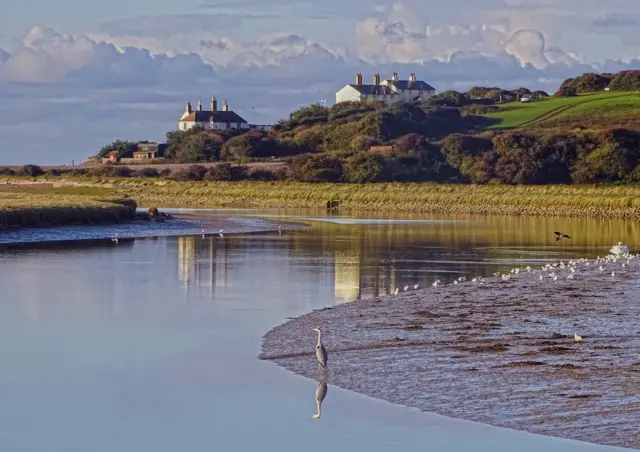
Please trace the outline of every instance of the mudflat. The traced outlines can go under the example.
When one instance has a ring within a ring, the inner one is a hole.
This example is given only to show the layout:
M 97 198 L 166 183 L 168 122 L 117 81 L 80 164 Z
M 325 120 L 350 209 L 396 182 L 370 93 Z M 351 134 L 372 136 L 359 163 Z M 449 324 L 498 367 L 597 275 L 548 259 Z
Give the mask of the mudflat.
M 513 274 L 506 280 L 500 277 L 488 278 L 481 283 L 469 281 L 403 292 L 398 295 L 358 301 L 313 312 L 276 327 L 265 335 L 261 356 L 298 374 L 312 378 L 319 376 L 314 350 L 316 336 L 312 329 L 317 326 L 322 329 L 323 342 L 329 353 L 329 383 L 374 397 L 444 415 L 542 434 L 586 441 L 594 443 L 640 449 L 640 278 L 640 259 L 622 260 L 602 264 L 591 261 L 577 263 L 573 274 L 567 266 L 546 271 L 534 270 Z M 574 332 L 583 337 L 581 342 L 574 341 Z

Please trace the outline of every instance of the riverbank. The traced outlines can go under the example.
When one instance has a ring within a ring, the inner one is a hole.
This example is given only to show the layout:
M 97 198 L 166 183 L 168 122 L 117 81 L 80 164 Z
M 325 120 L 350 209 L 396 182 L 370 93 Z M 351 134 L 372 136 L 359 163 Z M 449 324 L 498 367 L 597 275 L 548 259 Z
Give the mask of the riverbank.
M 133 199 L 122 197 L 105 197 L 70 195 L 57 195 L 53 196 L 45 193 L 6 192 L 0 190 L 0 229 L 8 229 L 22 227 L 38 227 L 56 225 L 79 224 L 94 224 L 117 223 L 141 219 L 136 212 L 137 204 Z
M 523 271 L 507 280 L 488 278 L 482 284 L 469 282 L 401 293 L 398 297 L 389 296 L 346 304 L 313 312 L 276 327 L 265 335 L 261 356 L 305 377 L 316 378 L 318 373 L 314 350 L 316 336 L 311 329 L 318 325 L 323 331 L 323 341 L 329 353 L 329 383 L 377 398 L 448 416 L 547 435 L 640 449 L 638 390 L 640 378 L 640 332 L 635 321 L 640 314 L 640 304 L 637 299 L 638 259 L 622 267 L 622 262 L 604 264 L 602 273 L 594 263 L 577 265 L 572 280 L 568 268 L 554 270 L 558 277 L 556 283 L 547 271 L 541 282 L 540 275 Z M 573 342 L 574 331 L 583 336 L 583 342 Z
M 328 201 L 336 201 L 340 210 L 367 211 L 511 215 L 520 216 L 547 216 L 613 219 L 640 219 L 640 186 L 533 186 L 418 184 L 318 184 L 294 182 L 218 182 L 174 181 L 162 179 L 100 178 L 74 177 L 36 178 L 8 178 L 0 183 L 9 181 L 12 186 L 40 183 L 39 187 L 29 189 L 36 192 L 69 187 L 74 189 L 101 190 L 114 196 L 131 196 L 142 206 L 214 208 L 326 208 Z

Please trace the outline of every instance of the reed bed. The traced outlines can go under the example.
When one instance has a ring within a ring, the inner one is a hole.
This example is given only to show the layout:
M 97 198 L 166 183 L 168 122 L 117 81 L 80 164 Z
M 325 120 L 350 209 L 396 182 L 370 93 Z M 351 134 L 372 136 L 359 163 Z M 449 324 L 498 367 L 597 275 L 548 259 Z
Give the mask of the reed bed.
M 640 219 L 640 187 L 630 186 L 603 187 L 585 186 L 489 186 L 433 184 L 316 184 L 293 182 L 181 182 L 165 181 L 153 183 L 130 180 L 120 180 L 112 184 L 120 194 L 130 194 L 143 206 L 156 205 L 168 207 L 255 207 L 324 208 L 328 200 L 340 200 L 340 209 L 365 211 L 526 215 Z
M 137 204 L 131 199 L 59 194 L 30 192 L 8 191 L 0 191 L 0 229 L 29 226 L 43 226 L 55 224 L 65 224 L 116 223 L 135 219 Z

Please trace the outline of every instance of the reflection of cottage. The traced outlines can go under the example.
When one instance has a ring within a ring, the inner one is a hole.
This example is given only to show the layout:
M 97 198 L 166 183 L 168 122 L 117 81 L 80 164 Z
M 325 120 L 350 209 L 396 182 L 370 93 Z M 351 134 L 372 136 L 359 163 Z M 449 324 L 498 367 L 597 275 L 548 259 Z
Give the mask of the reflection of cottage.
M 137 145 L 137 150 L 133 154 L 133 158 L 137 160 L 156 159 L 164 157 L 164 152 L 167 144 L 161 143 L 141 143 Z
M 399 80 L 398 73 L 393 73 L 392 79 L 380 81 L 380 74 L 373 75 L 373 84 L 367 85 L 362 83 L 362 74 L 356 74 L 356 83 L 347 85 L 336 93 L 336 103 L 351 101 L 358 101 L 375 100 L 384 102 L 388 104 L 425 99 L 435 95 L 435 88 L 423 81 L 417 80 L 414 73 L 411 74 L 408 80 Z
M 179 131 L 185 131 L 195 127 L 200 127 L 207 130 L 252 129 L 256 129 L 265 131 L 271 128 L 267 125 L 256 125 L 250 124 L 243 118 L 236 113 L 229 110 L 227 101 L 223 101 L 222 110 L 217 110 L 217 102 L 214 96 L 210 103 L 210 111 L 202 110 L 202 104 L 198 102 L 196 110 L 192 110 L 191 103 L 187 101 L 184 112 L 178 124 Z

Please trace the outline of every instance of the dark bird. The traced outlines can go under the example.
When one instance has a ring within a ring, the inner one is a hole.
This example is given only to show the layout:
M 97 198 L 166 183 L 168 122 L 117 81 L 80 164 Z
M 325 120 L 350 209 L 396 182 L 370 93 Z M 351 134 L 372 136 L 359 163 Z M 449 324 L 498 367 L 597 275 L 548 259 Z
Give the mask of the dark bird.
M 554 232 L 554 233 L 556 236 L 556 241 L 558 241 L 564 238 L 568 239 L 572 238 L 570 236 L 561 232 L 557 231 Z

